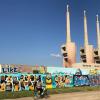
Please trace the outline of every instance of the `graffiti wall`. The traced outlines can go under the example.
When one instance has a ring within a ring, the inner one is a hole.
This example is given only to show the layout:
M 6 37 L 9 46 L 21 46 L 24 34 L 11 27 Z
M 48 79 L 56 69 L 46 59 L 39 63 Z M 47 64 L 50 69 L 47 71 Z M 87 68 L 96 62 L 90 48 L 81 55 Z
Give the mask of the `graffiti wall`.
M 15 91 L 28 90 L 34 90 L 33 84 L 35 79 L 38 77 L 34 75 L 19 75 L 15 76 L 11 75 L 7 76 L 8 75 L 3 76 L 5 75 L 1 75 L 0 78 L 0 91 Z
M 42 85 L 46 86 L 46 88 L 59 88 L 66 87 L 81 86 L 96 86 L 100 85 L 100 75 L 74 75 L 58 74 L 24 74 L 18 73 L 20 74 L 16 73 L 18 74 L 0 74 L 0 91 L 16 91 L 31 90 L 29 91 L 34 90 L 34 82 L 40 80 L 42 81 Z
M 96 86 L 100 85 L 100 75 L 97 70 L 93 70 L 88 71 L 86 72 L 90 72 L 85 75 L 85 71 L 79 69 L 75 69 L 75 70 L 70 68 L 70 69 L 66 70 L 68 69 L 64 70 L 65 69 L 61 68 L 59 70 L 56 68 L 55 67 L 54 72 L 50 67 L 47 74 L 46 75 L 45 71 L 43 67 L 37 68 L 39 67 L 35 67 L 34 70 L 40 70 L 41 68 L 41 75 L 40 73 L 38 74 L 20 73 L 18 68 L 21 68 L 20 71 L 22 70 L 21 65 L 20 67 L 14 66 L 13 65 L 9 67 L 8 65 L 4 65 L 6 66 L 2 66 L 2 72 L 5 72 L 0 74 L 0 91 L 17 91 L 30 90 L 30 91 L 34 90 L 34 82 L 40 80 L 42 81 L 42 85 L 46 86 L 46 88 L 60 88 L 65 87 L 82 86 Z M 73 71 L 71 74 L 70 71 L 71 71 L 73 70 Z
M 0 91 L 17 91 L 30 90 L 34 90 L 34 83 L 35 79 L 37 82 L 40 78 L 42 82 L 42 84 L 46 86 L 46 88 L 55 88 L 59 87 L 57 88 L 64 87 L 69 87 L 73 86 L 73 76 L 65 75 L 56 75 L 46 74 L 48 75 L 42 74 L 1 74 L 0 77 Z

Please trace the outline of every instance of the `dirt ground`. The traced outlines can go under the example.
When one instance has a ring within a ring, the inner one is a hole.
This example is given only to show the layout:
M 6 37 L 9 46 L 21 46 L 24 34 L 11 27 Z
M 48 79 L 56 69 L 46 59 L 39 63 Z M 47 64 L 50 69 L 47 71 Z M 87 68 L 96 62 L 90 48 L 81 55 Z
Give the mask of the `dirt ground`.
M 49 95 L 51 96 L 46 99 L 45 98 L 40 100 L 100 100 L 100 91 L 93 91 L 91 92 L 82 92 L 68 93 L 59 94 Z M 5 99 L 8 100 L 35 100 L 31 97 L 25 97 L 27 98 L 13 99 Z

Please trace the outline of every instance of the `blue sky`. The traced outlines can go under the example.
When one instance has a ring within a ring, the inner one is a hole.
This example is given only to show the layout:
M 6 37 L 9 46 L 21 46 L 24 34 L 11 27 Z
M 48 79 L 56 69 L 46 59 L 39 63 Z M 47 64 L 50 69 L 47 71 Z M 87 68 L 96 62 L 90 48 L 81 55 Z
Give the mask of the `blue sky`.
M 62 58 L 58 57 L 51 56 L 51 54 L 61 54 L 60 48 L 62 44 L 64 44 L 66 40 L 66 12 L 66 6 L 68 3 L 70 7 L 71 23 L 71 33 L 72 41 L 76 42 L 77 48 L 77 61 L 79 61 L 79 50 L 80 46 L 83 46 L 83 41 L 84 43 L 83 36 L 84 38 L 83 23 L 83 12 L 84 8 L 87 12 L 88 28 L 89 39 L 89 43 L 94 45 L 95 48 L 96 46 L 96 16 L 97 12 L 100 16 L 100 0 L 0 0 L 0 63 L 4 63 L 11 64 L 11 63 L 16 64 L 24 64 L 33 65 L 37 64 L 40 65 L 57 66 L 61 66 L 62 64 Z

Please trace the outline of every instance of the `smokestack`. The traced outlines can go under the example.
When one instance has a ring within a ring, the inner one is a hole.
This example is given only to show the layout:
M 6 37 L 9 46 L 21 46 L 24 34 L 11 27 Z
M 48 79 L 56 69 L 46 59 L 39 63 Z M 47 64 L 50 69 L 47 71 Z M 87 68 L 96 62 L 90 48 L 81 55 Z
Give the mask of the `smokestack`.
M 98 15 L 96 15 L 97 19 L 96 18 L 97 30 L 97 46 L 100 52 L 100 34 L 99 25 L 99 20 Z M 99 52 L 99 57 L 100 55 L 100 54 Z
M 84 42 L 85 48 L 88 44 L 88 38 L 87 25 L 87 20 L 86 15 L 86 11 L 84 9 Z
M 70 16 L 69 9 L 69 5 L 67 5 L 67 10 L 66 15 L 67 19 L 66 17 L 66 25 L 67 23 L 66 27 L 67 25 L 66 29 L 67 35 L 67 39 L 66 37 L 67 41 L 66 40 L 67 43 L 71 42 L 70 29 Z

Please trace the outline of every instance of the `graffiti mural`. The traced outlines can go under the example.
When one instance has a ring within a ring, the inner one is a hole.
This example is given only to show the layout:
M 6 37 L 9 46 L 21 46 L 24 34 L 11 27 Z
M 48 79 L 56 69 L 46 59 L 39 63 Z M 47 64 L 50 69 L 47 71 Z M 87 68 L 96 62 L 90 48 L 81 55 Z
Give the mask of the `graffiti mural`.
M 90 84 L 89 79 L 87 75 L 74 75 L 73 79 L 74 81 L 74 86 L 88 86 Z
M 72 81 L 73 77 L 72 76 L 66 75 L 56 75 L 46 74 L 48 75 L 44 74 L 39 75 L 37 74 L 15 74 L 17 75 L 13 74 L 4 74 L 6 75 L 1 75 L 0 78 L 0 91 L 17 91 L 30 90 L 34 90 L 34 81 L 37 80 L 35 81 L 41 80 L 43 85 L 45 85 L 47 89 L 48 88 L 55 88 L 59 87 L 57 88 L 66 87 L 70 87 L 68 86 L 72 85 L 73 79 Z
M 73 76 L 67 75 L 55 75 L 55 79 L 56 87 L 60 88 L 63 87 L 69 87 L 73 86 Z
M 86 75 L 82 75 L 82 72 L 78 69 L 75 74 L 75 75 L 63 73 L 59 73 L 49 74 L 51 73 L 45 74 L 38 74 L 18 73 L 11 74 L 9 73 L 10 74 L 3 73 L 5 74 L 0 74 L 0 91 L 21 91 L 25 90 L 32 91 L 34 90 L 34 82 L 40 80 L 42 81 L 42 85 L 45 86 L 46 86 L 47 89 L 52 88 L 59 88 L 66 87 L 81 86 L 99 86 L 100 84 L 100 75 L 96 73 L 94 74 Z
M 96 86 L 100 85 L 100 75 L 89 75 L 90 85 L 91 86 Z
M 56 75 L 55 77 L 56 87 L 64 87 L 64 80 L 63 79 L 64 77 L 60 75 Z
M 71 75 L 66 75 L 65 78 L 65 87 L 72 87 L 73 85 L 73 76 Z

